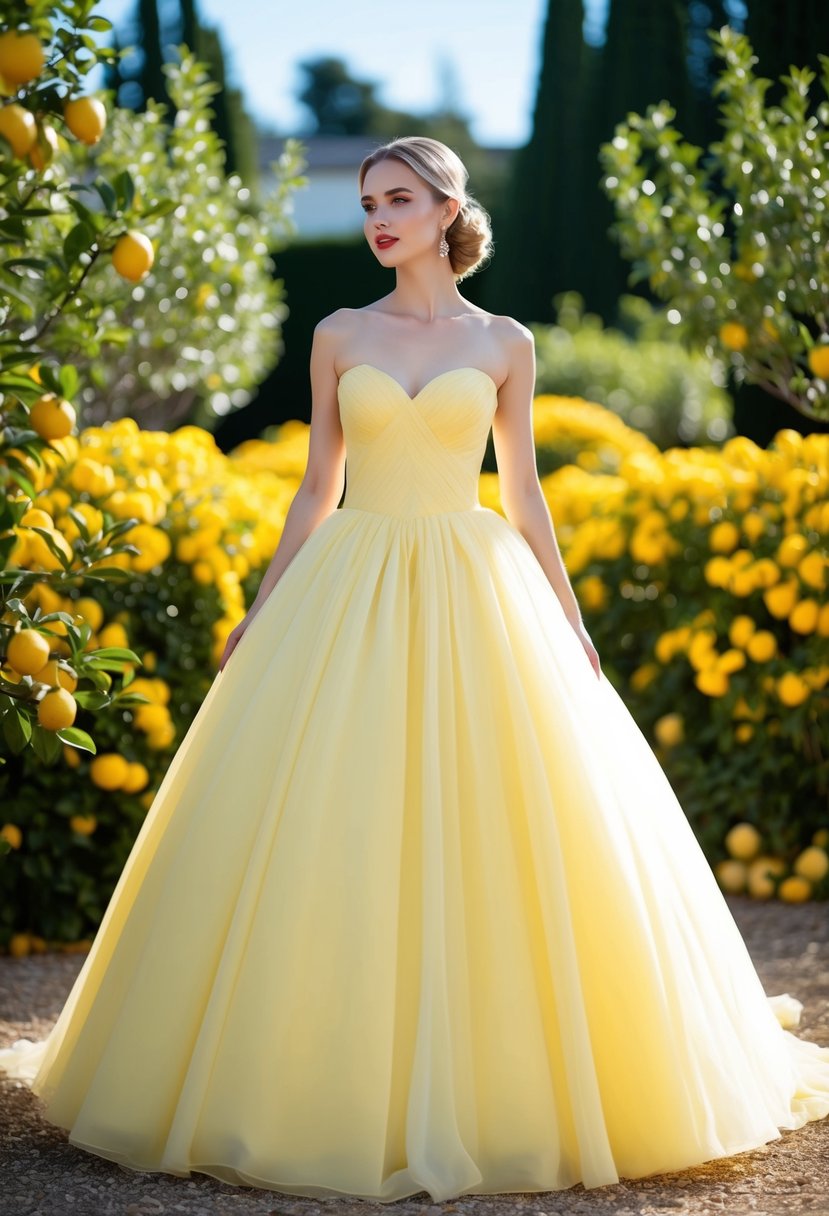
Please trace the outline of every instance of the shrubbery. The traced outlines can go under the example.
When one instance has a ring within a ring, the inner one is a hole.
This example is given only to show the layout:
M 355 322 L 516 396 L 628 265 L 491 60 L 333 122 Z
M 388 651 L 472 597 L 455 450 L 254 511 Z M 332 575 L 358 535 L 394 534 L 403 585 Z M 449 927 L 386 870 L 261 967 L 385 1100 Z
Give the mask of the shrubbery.
M 731 398 L 725 388 L 726 370 L 721 360 L 685 350 L 663 315 L 638 296 L 624 296 L 620 302 L 624 329 L 605 328 L 600 317 L 583 311 L 583 302 L 579 294 L 570 292 L 557 297 L 557 324 L 533 326 L 537 357 L 536 389 L 538 393 L 581 398 L 606 406 L 630 426 L 647 435 L 659 448 L 722 441 L 733 433 Z

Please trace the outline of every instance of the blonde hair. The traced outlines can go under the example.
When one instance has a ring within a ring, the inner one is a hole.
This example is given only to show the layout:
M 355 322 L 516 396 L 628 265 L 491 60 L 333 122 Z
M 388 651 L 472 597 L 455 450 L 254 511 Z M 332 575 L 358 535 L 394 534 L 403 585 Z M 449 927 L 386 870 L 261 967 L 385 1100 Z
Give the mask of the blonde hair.
M 397 159 L 409 166 L 426 184 L 438 203 L 451 197 L 459 200 L 461 205 L 455 219 L 444 234 L 449 247 L 449 259 L 456 283 L 471 275 L 491 258 L 493 250 L 491 219 L 488 213 L 466 188 L 468 173 L 459 156 L 444 143 L 428 137 L 408 136 L 392 140 L 378 147 L 363 159 L 359 169 L 359 185 L 361 189 L 368 169 L 382 160 Z

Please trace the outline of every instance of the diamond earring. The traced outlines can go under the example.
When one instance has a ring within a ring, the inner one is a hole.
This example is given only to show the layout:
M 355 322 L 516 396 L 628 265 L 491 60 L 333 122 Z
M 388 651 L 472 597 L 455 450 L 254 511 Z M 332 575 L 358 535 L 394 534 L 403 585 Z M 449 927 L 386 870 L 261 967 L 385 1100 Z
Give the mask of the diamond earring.
M 441 228 L 441 239 L 439 245 L 439 256 L 446 257 L 449 252 L 449 246 L 444 234 L 445 230 Z

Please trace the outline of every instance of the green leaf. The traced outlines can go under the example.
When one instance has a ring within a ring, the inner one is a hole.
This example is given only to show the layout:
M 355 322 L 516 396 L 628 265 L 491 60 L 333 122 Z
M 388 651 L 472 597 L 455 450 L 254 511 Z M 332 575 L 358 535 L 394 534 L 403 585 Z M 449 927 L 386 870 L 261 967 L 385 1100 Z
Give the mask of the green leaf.
M 46 730 L 38 724 L 34 724 L 32 728 L 31 745 L 37 757 L 46 765 L 52 765 L 61 756 L 61 743 L 54 732 Z
M 80 254 L 88 251 L 96 239 L 96 234 L 92 226 L 82 219 L 70 231 L 64 239 L 63 244 L 64 255 L 69 263 L 77 262 Z
M 125 169 L 115 177 L 113 184 L 119 207 L 124 210 L 129 210 L 133 204 L 135 193 L 135 188 L 133 179 L 129 171 Z
M 78 728 L 72 727 L 67 727 L 56 732 L 58 737 L 65 743 L 71 746 L 97 754 L 96 746 L 94 741 L 88 733 Z
M 117 201 L 115 193 L 109 182 L 102 178 L 98 178 L 92 185 L 100 197 L 106 209 L 108 215 L 114 216 L 117 205 Z
M 2 717 L 2 725 L 3 735 L 10 750 L 16 755 L 23 751 L 32 737 L 32 722 L 28 715 L 13 703 L 11 709 Z

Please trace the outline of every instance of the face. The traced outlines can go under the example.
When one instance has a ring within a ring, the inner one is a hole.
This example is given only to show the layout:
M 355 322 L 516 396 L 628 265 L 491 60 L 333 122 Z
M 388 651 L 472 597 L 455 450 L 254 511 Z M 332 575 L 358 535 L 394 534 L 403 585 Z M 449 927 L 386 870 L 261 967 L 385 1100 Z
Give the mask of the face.
M 448 227 L 457 214 L 459 204 L 456 198 L 437 202 L 425 183 L 410 167 L 397 159 L 387 158 L 370 167 L 364 178 L 361 201 L 365 214 L 364 231 L 370 246 L 382 265 L 394 266 L 424 253 L 437 260 L 441 227 Z M 397 238 L 387 244 L 377 244 L 377 238 L 386 235 Z

